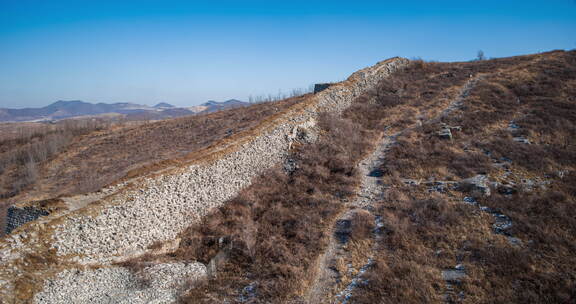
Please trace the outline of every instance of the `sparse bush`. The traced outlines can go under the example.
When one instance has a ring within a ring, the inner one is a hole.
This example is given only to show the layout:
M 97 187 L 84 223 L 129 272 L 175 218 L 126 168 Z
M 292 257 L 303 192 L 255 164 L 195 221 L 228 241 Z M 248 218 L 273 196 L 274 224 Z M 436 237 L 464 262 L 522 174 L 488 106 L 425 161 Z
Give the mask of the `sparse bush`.
M 53 125 L 47 125 L 43 128 L 37 127 L 21 128 L 18 133 L 18 136 L 0 141 L 0 173 L 7 177 L 2 179 L 4 184 L 0 186 L 0 198 L 8 198 L 17 194 L 24 189 L 34 184 L 40 176 L 39 167 L 46 161 L 58 154 L 70 144 L 73 139 L 91 132 L 104 129 L 109 127 L 109 123 L 96 120 L 66 120 Z
M 351 195 L 354 185 L 358 182 L 355 171 L 355 164 L 366 152 L 371 135 L 350 121 L 329 115 L 321 115 L 319 125 L 324 131 L 325 136 L 316 143 L 306 147 L 297 153 L 299 169 L 287 176 L 279 168 L 270 171 L 254 181 L 253 185 L 239 196 L 204 219 L 202 223 L 191 228 L 183 234 L 183 244 L 175 255 L 186 259 L 208 261 L 219 251 L 218 239 L 227 238 L 233 246 L 229 260 L 208 290 L 198 287 L 193 289 L 184 300 L 189 301 L 212 297 L 219 298 L 233 290 L 240 290 L 247 274 L 257 284 L 259 298 L 274 302 L 285 300 L 304 288 L 310 267 L 327 242 L 326 228 L 330 226 L 334 217 L 342 207 L 341 199 Z M 366 218 L 359 219 L 356 234 L 358 238 L 367 234 L 373 224 Z M 222 276 L 227 278 L 227 283 L 220 285 Z
M 351 239 L 358 241 L 371 238 L 374 232 L 375 226 L 375 218 L 371 213 L 364 210 L 356 211 L 351 219 Z

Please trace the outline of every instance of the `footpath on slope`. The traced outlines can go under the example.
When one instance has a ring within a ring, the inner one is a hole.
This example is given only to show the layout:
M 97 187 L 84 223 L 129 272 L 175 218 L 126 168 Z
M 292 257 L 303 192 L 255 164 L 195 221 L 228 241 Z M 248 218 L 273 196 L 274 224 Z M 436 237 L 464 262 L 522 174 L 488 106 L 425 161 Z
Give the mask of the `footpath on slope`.
M 156 250 L 153 245 L 159 242 L 177 242 L 176 236 L 185 228 L 199 220 L 213 208 L 219 206 L 250 184 L 252 179 L 265 170 L 280 163 L 288 154 L 295 133 L 301 128 L 314 128 L 316 119 L 320 112 L 340 113 L 350 105 L 352 100 L 398 69 L 407 65 L 408 59 L 394 58 L 354 73 L 345 81 L 334 85 L 271 119 L 235 142 L 213 147 L 204 155 L 182 167 L 168 170 L 159 174 L 146 177 L 122 188 L 103 198 L 62 216 L 55 216 L 26 224 L 0 242 L 0 297 L 16 303 L 32 301 L 33 296 L 36 302 L 58 302 L 65 290 L 80 294 L 98 290 L 103 297 L 93 296 L 94 303 L 106 302 L 105 294 L 119 294 L 121 290 L 109 290 L 116 283 L 108 280 L 107 271 L 113 270 L 116 276 L 126 276 L 124 269 L 113 264 Z M 197 271 L 196 276 L 203 276 L 202 266 L 197 263 L 184 266 Z M 143 298 L 142 302 L 156 301 L 154 294 Z M 133 279 L 121 279 L 128 283 Z M 64 286 L 75 286 L 72 290 Z
M 386 160 L 386 153 L 396 142 L 397 137 L 419 126 L 419 124 L 414 124 L 392 135 L 381 138 L 371 154 L 358 164 L 358 169 L 362 178 L 361 184 L 356 197 L 352 202 L 348 203 L 349 208 L 338 217 L 334 226 L 328 246 L 318 263 L 318 273 L 306 297 L 307 303 L 348 303 L 355 287 L 363 283 L 362 274 L 372 266 L 375 247 L 382 236 L 382 230 L 383 224 L 380 216 L 374 213 L 374 204 L 383 199 L 386 189 L 381 180 L 383 173 L 379 170 Z M 366 262 L 358 269 L 354 269 L 351 262 L 354 258 L 349 248 L 349 244 L 351 220 L 357 212 L 364 210 L 370 213 L 375 217 L 373 236 L 373 244 L 369 253 L 360 253 L 367 257 Z M 435 123 L 460 107 L 470 91 L 483 76 L 479 75 L 469 80 L 462 88 L 458 96 L 452 101 L 439 114 L 424 123 Z M 356 273 L 343 289 L 339 289 L 343 277 Z M 343 274 L 338 271 L 336 265 L 346 260 L 347 273 Z

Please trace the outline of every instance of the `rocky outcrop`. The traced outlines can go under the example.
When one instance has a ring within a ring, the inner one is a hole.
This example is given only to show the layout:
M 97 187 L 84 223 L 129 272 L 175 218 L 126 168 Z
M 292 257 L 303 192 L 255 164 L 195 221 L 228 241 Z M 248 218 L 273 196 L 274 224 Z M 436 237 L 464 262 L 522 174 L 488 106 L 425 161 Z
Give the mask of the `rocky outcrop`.
M 336 84 L 300 103 L 261 125 L 251 134 L 239 138 L 233 143 L 224 143 L 205 152 L 202 158 L 190 164 L 139 180 L 94 203 L 59 218 L 55 217 L 41 223 L 30 223 L 16 235 L 11 235 L 0 246 L 0 257 L 2 261 L 0 268 L 0 287 L 6 295 L 14 287 L 12 278 L 19 275 L 17 260 L 22 259 L 21 251 L 37 252 L 43 250 L 54 252 L 55 259 L 74 265 L 106 265 L 140 255 L 148 251 L 152 244 L 174 239 L 183 229 L 196 222 L 213 208 L 219 206 L 250 184 L 252 179 L 267 169 L 279 164 L 286 158 L 295 135 L 315 133 L 304 131 L 314 129 L 317 116 L 322 112 L 340 113 L 349 106 L 356 97 L 373 87 L 381 80 L 408 63 L 407 59 L 393 58 L 352 74 L 346 81 Z M 69 280 L 59 275 L 53 279 L 49 279 L 46 286 L 57 285 Z M 38 244 L 46 244 L 49 248 L 38 248 Z

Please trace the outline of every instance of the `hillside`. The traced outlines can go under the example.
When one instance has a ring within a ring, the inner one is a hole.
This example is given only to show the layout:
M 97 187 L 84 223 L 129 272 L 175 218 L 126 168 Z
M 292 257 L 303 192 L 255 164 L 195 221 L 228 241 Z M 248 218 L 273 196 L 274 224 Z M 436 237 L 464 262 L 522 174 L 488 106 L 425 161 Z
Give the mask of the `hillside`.
M 147 171 L 149 167 L 162 167 L 161 163 L 177 163 L 182 159 L 189 158 L 191 153 L 201 150 L 236 133 L 250 129 L 266 118 L 301 100 L 301 97 L 274 103 L 262 103 L 239 109 L 217 112 L 215 108 L 206 109 L 212 114 L 184 117 L 165 121 L 151 122 L 110 123 L 106 121 L 77 120 L 48 125 L 40 124 L 29 124 L 19 129 L 13 124 L 4 124 L 5 138 L 0 138 L 0 197 L 10 202 L 29 201 L 81 194 L 98 190 L 104 186 L 135 175 L 140 171 Z M 211 107 L 221 106 L 221 111 L 233 105 L 212 102 Z M 9 133 L 16 134 L 8 138 Z
M 444 63 L 394 58 L 359 71 L 319 93 L 283 101 L 146 124 L 93 126 L 83 131 L 53 157 L 42 161 L 38 181 L 11 198 L 21 206 L 6 217 L 13 225 L 15 212 L 31 212 L 42 216 L 15 229 L 0 242 L 0 296 L 8 302 L 63 303 L 170 303 L 178 300 L 187 303 L 568 303 L 576 299 L 576 205 L 576 52 L 555 51 L 542 54 L 466 62 Z

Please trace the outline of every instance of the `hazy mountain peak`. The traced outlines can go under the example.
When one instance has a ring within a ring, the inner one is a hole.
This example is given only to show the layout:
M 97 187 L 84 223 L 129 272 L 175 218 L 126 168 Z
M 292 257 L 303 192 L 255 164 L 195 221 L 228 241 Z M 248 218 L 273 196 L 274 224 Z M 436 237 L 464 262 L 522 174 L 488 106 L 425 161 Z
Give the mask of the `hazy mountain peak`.
M 172 108 L 176 107 L 172 105 L 164 102 L 161 102 L 153 106 L 155 108 Z
M 203 112 L 209 112 L 216 111 L 232 107 L 237 107 L 247 105 L 248 103 L 233 99 L 222 102 L 211 100 L 199 106 L 190 108 L 182 107 L 176 107 L 168 103 L 161 102 L 152 107 L 145 105 L 124 102 L 116 103 L 91 103 L 78 100 L 60 100 L 43 107 L 37 108 L 13 109 L 0 109 L 0 122 L 9 121 L 55 120 L 83 116 L 92 116 L 113 114 L 120 115 L 127 117 L 142 117 L 158 119 L 196 114 Z
M 80 100 L 68 100 L 70 101 L 64 100 L 60 100 L 58 101 L 57 101 L 44 107 L 45 108 L 64 107 L 68 106 L 86 104 L 91 104 Z

